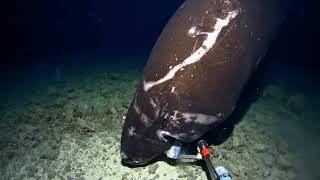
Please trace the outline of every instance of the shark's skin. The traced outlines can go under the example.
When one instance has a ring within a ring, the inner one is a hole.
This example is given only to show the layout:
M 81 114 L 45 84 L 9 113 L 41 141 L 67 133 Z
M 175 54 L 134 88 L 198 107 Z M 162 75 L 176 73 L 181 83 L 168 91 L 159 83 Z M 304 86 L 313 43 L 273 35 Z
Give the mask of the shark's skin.
M 240 94 L 250 75 L 258 65 L 260 60 L 264 55 L 279 26 L 283 20 L 283 14 L 279 4 L 274 0 L 187 0 L 176 12 L 165 27 L 155 45 L 145 68 L 137 90 L 127 114 L 122 133 L 121 146 L 121 156 L 126 163 L 137 165 L 146 163 L 167 150 L 171 146 L 168 136 L 186 143 L 194 141 L 206 132 L 226 119 L 232 112 L 235 107 Z

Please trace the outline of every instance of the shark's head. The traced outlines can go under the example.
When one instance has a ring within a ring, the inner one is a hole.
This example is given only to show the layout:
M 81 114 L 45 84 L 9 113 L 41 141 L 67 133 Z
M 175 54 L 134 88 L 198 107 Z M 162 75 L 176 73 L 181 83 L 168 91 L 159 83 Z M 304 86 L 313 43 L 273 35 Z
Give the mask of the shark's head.
M 148 130 L 144 129 L 143 133 L 137 129 L 134 129 L 136 128 L 132 126 L 127 130 L 125 130 L 126 128 L 124 130 L 122 134 L 121 147 L 121 156 L 124 163 L 131 165 L 144 165 L 164 152 L 169 149 L 170 145 L 168 142 L 158 139 L 158 137 L 154 136 L 149 136 L 149 132 L 153 132 L 154 131 L 150 129 Z
M 161 131 L 162 122 L 159 118 L 159 112 L 156 107 L 155 103 L 151 101 L 151 100 L 143 90 L 138 89 L 137 93 L 127 113 L 125 122 L 123 127 L 121 141 L 121 156 L 123 161 L 128 164 L 133 165 L 142 165 L 148 162 L 161 154 L 170 148 L 170 143 L 162 136 Z

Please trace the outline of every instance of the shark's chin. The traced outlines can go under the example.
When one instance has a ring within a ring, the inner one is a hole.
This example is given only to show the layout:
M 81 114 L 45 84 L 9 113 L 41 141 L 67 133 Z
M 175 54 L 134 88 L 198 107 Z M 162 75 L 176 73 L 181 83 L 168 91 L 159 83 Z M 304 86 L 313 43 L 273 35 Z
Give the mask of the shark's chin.
M 122 161 L 124 165 L 131 166 L 143 166 L 149 163 L 153 158 L 149 160 L 135 160 L 128 158 L 122 158 Z

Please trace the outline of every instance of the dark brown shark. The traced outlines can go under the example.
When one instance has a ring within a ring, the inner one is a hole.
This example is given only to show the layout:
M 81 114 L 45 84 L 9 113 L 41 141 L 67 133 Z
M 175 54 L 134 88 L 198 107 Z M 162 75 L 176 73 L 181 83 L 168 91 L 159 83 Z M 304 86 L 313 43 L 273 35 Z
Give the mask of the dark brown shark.
M 276 30 L 283 20 L 281 6 L 274 0 L 187 0 L 176 12 L 165 27 L 155 45 L 145 68 L 137 90 L 127 114 L 122 133 L 121 146 L 121 156 L 126 163 L 133 164 L 144 164 L 170 148 L 171 144 L 168 138 L 173 138 L 185 143 L 194 141 L 206 132 L 226 119 L 232 112 L 235 107 L 240 94 L 250 75 L 255 69 L 264 55 L 275 35 Z

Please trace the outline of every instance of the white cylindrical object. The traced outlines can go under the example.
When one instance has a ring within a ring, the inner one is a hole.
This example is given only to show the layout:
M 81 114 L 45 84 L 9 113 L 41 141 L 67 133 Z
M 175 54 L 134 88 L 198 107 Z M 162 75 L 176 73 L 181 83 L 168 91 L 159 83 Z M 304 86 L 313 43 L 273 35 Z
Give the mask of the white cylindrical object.
M 215 169 L 217 173 L 220 178 L 220 180 L 232 180 L 232 178 L 227 169 L 222 166 L 219 166 L 215 168 Z
M 181 146 L 177 145 L 174 145 L 170 147 L 170 148 L 166 153 L 167 157 L 174 159 L 179 159 L 181 151 Z

